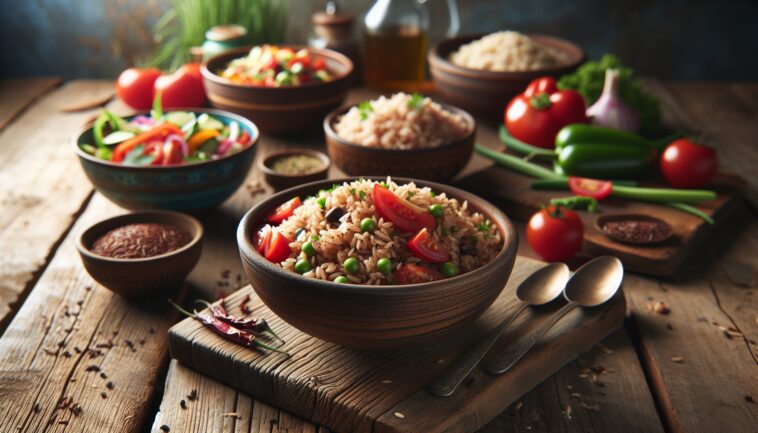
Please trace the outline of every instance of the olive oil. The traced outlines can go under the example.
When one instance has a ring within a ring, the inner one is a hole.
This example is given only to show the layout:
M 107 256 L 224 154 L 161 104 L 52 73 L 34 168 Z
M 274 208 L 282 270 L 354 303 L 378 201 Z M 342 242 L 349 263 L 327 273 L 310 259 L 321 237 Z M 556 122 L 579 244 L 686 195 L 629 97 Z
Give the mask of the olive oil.
M 364 56 L 364 79 L 369 86 L 394 90 L 413 91 L 418 89 L 424 78 L 425 68 L 425 60 L 428 41 L 427 33 L 418 27 L 401 26 L 383 27 L 378 33 L 367 30 L 364 34 L 365 51 Z

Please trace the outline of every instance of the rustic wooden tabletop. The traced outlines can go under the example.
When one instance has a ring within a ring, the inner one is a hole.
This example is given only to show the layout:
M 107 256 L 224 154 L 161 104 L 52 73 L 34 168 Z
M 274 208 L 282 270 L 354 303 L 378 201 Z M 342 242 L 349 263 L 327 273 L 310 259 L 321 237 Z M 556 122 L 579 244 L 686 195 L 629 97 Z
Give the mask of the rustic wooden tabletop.
M 0 81 L 0 365 L 0 432 L 82 431 L 119 432 L 291 432 L 324 432 L 328 431 L 204 377 L 168 360 L 166 330 L 180 318 L 161 300 L 133 301 L 122 298 L 95 284 L 81 266 L 74 244 L 75 236 L 90 223 L 124 211 L 94 192 L 69 147 L 70 137 L 98 111 L 94 109 L 70 112 L 72 108 L 110 96 L 113 82 L 77 80 L 63 84 L 59 79 L 40 78 Z M 714 234 L 708 247 L 694 255 L 676 277 L 658 280 L 628 273 L 624 285 L 630 314 L 624 327 L 587 353 L 567 365 L 482 428 L 481 432 L 758 432 L 758 297 L 754 276 L 744 271 L 758 268 L 758 181 L 754 171 L 758 166 L 758 84 L 673 83 L 650 80 L 647 85 L 661 100 L 667 125 L 703 133 L 718 152 L 722 168 L 742 175 L 748 182 L 748 205 L 731 217 L 725 229 Z M 254 168 L 243 187 L 220 208 L 202 220 L 208 233 L 201 262 L 177 296 L 217 298 L 221 290 L 228 294 L 243 284 L 234 239 L 236 225 L 243 212 L 269 194 Z M 322 134 L 315 132 L 307 136 L 287 139 L 262 138 L 257 156 L 289 144 L 322 148 Z M 488 165 L 475 155 L 466 172 Z M 495 140 L 493 130 L 482 128 L 480 141 Z M 663 301 L 671 311 L 662 315 L 650 306 Z M 115 101 L 108 103 L 115 111 L 126 113 L 126 107 Z M 534 256 L 524 242 L 519 253 Z

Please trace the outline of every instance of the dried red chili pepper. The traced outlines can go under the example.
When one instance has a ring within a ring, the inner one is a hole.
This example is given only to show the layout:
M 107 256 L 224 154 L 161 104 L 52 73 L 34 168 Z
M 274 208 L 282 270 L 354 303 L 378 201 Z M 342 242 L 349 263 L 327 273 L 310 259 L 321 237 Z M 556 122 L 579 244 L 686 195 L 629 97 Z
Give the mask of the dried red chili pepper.
M 220 336 L 229 341 L 245 346 L 255 346 L 284 354 L 290 356 L 287 352 L 274 348 L 257 340 L 255 335 L 249 332 L 243 331 L 229 324 L 224 322 L 217 318 L 212 314 L 201 314 L 196 311 L 192 313 L 189 312 L 170 300 L 169 301 L 174 307 L 182 313 L 197 320 Z
M 213 304 L 204 300 L 196 300 L 196 302 L 205 305 L 217 319 L 232 326 L 244 331 L 258 333 L 267 333 L 284 344 L 284 340 L 275 333 L 265 319 L 258 319 L 254 317 L 250 318 L 243 318 L 228 314 L 226 310 L 223 306 L 223 298 L 219 303 Z

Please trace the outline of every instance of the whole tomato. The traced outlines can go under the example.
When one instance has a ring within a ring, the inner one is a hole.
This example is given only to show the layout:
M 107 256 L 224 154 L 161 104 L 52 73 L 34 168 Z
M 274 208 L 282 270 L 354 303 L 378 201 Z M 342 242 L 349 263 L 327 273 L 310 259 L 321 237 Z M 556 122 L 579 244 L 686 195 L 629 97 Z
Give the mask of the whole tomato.
M 528 222 L 526 235 L 528 242 L 538 255 L 547 261 L 564 261 L 575 255 L 581 248 L 584 232 L 582 223 L 576 212 L 562 207 L 548 206 L 533 215 Z
M 184 107 L 200 107 L 204 105 L 206 98 L 198 63 L 188 63 L 181 67 L 173 73 L 168 75 L 164 75 L 156 79 L 154 89 L 156 94 L 160 93 L 161 97 L 162 107 L 168 109 Z
M 683 138 L 674 141 L 667 146 L 660 159 L 660 169 L 667 182 L 678 188 L 700 188 L 708 184 L 718 170 L 718 163 L 715 151 L 711 148 L 699 144 L 687 138 Z
M 154 83 L 161 76 L 161 72 L 157 69 L 151 68 L 129 68 L 122 72 L 119 76 L 116 83 L 116 92 L 120 99 L 132 108 L 139 110 L 144 110 L 150 108 L 153 98 Z
M 569 124 L 578 123 L 587 123 L 586 108 L 582 95 L 573 90 L 557 90 L 555 79 L 549 77 L 542 77 L 532 81 L 524 92 L 513 98 L 506 108 L 504 116 L 505 125 L 509 133 L 519 140 L 539 147 L 551 149 L 555 147 L 555 138 L 561 128 Z

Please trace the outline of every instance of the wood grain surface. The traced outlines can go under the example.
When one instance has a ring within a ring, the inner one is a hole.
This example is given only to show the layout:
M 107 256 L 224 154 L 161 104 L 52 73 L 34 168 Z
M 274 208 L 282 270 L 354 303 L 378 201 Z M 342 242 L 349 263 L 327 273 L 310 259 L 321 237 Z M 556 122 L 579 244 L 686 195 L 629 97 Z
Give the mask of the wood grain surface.
M 27 110 L 0 132 L 0 201 L 2 208 L 0 215 L 0 329 L 4 328 L 12 313 L 51 258 L 60 241 L 76 219 L 91 196 L 93 189 L 69 147 L 69 140 L 95 112 L 61 113 L 59 108 L 76 100 L 87 100 L 112 91 L 113 83 L 109 81 L 78 81 L 70 83 L 40 98 Z
M 30 78 L 8 79 L 0 80 L 0 109 L 0 130 L 6 126 L 29 106 L 35 102 L 39 97 L 47 93 L 60 84 L 61 79 L 54 77 L 49 77 L 45 78 Z

